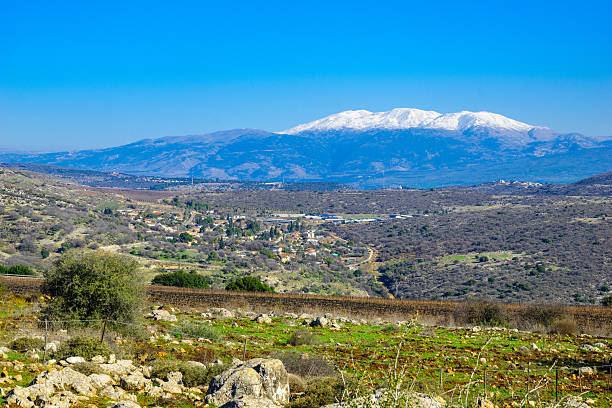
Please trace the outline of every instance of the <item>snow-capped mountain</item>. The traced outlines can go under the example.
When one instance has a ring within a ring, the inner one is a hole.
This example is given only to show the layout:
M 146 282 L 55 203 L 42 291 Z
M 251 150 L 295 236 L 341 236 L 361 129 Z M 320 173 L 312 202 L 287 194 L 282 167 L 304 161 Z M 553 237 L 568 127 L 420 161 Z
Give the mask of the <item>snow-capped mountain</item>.
M 350 110 L 331 115 L 318 120 L 296 126 L 279 133 L 298 135 L 298 134 L 319 134 L 329 132 L 346 131 L 350 132 L 372 130 L 400 130 L 417 129 L 438 130 L 459 140 L 466 142 L 480 142 L 484 140 L 495 140 L 502 146 L 506 148 L 522 148 L 529 143 L 538 142 L 546 142 L 555 139 L 557 133 L 548 127 L 536 126 L 517 121 L 496 113 L 463 111 L 452 113 L 442 113 L 410 108 L 398 108 L 383 112 L 372 112 L 365 110 Z
M 104 149 L 39 154 L 0 153 L 0 161 L 49 164 L 73 168 L 145 175 L 180 176 L 246 180 L 333 181 L 349 183 L 359 187 L 376 187 L 402 184 L 422 186 L 481 183 L 501 179 L 511 179 L 553 182 L 573 181 L 592 174 L 610 171 L 610 157 L 612 153 L 612 140 L 589 138 L 577 133 L 560 134 L 548 128 L 523 123 L 494 113 L 464 111 L 446 114 L 416 109 L 394 109 L 388 112 L 348 111 L 339 113 L 277 133 L 250 129 L 237 129 L 200 135 L 146 139 L 126 145 Z
M 350 110 L 331 115 L 314 121 L 299 125 L 281 132 L 287 134 L 296 134 L 304 132 L 315 132 L 347 129 L 354 130 L 377 129 L 408 129 L 412 128 L 437 129 L 456 131 L 464 131 L 468 129 L 477 127 L 524 132 L 528 132 L 534 129 L 546 130 L 550 128 L 529 125 L 506 117 L 499 114 L 488 112 L 476 112 L 464 111 L 444 114 L 436 112 L 410 108 L 397 108 L 389 111 L 379 112 L 372 112 L 365 110 Z

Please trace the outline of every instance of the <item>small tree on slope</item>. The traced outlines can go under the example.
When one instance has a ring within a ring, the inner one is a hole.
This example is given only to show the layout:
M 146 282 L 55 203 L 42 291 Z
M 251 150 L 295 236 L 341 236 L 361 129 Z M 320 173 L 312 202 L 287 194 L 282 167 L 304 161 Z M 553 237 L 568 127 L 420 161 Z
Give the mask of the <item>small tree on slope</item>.
M 143 298 L 143 280 L 138 271 L 138 266 L 137 262 L 128 257 L 104 252 L 82 252 L 71 251 L 55 262 L 54 267 L 46 272 L 42 292 L 51 298 L 48 305 L 43 310 L 43 317 L 52 320 L 80 320 L 76 323 L 85 326 L 97 323 L 86 320 L 107 320 L 111 322 L 132 323 L 137 322 L 140 316 Z

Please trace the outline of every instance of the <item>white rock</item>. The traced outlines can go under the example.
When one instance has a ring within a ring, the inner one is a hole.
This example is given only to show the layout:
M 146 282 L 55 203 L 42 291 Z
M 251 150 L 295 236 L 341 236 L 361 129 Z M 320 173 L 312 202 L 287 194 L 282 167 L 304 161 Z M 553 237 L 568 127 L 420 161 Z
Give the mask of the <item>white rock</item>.
M 92 374 L 88 376 L 88 377 L 92 385 L 97 389 L 102 389 L 104 388 L 108 385 L 112 383 L 112 379 L 109 375 L 105 374 Z
M 70 364 L 74 364 L 81 363 L 87 362 L 86 361 L 83 357 L 77 356 L 71 356 L 73 357 L 69 357 L 65 360 Z

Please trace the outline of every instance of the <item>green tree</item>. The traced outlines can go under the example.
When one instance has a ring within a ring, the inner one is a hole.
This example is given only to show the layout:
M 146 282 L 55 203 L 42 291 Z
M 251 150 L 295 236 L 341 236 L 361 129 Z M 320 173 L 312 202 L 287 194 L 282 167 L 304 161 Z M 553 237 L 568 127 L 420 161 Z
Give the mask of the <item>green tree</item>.
M 70 251 L 56 261 L 53 268 L 45 272 L 42 291 L 51 298 L 50 302 L 43 310 L 44 317 L 53 320 L 80 320 L 80 325 L 86 326 L 92 323 L 85 320 L 106 320 L 124 323 L 133 323 L 139 320 L 144 295 L 143 281 L 138 269 L 138 263 L 128 257 L 105 252 L 84 252 Z
M 157 275 L 153 278 L 152 283 L 167 286 L 195 288 L 209 288 L 210 282 L 208 278 L 194 273 L 188 273 L 182 270 L 174 271 L 175 272 L 164 273 Z
M 179 241 L 184 243 L 191 242 L 194 238 L 190 233 L 186 232 L 183 232 L 179 234 Z
M 226 290 L 237 291 L 262 292 L 274 292 L 274 289 L 266 284 L 260 281 L 260 279 L 256 277 L 247 276 L 245 277 L 241 277 L 229 282 L 226 286 Z

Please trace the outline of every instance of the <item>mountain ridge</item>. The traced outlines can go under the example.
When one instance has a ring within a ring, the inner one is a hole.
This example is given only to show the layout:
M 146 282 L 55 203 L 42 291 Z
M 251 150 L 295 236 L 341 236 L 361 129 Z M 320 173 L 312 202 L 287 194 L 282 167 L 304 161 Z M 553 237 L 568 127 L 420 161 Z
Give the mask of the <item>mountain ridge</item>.
M 612 155 L 612 141 L 590 138 L 577 133 L 560 134 L 548 128 L 529 125 L 496 114 L 465 111 L 449 114 L 411 109 L 398 109 L 387 112 L 349 111 L 349 119 L 356 115 L 359 126 L 364 126 L 374 116 L 374 127 L 364 128 L 340 127 L 326 130 L 308 123 L 289 133 L 278 133 L 246 128 L 221 131 L 200 135 L 170 136 L 154 139 L 144 139 L 125 145 L 100 149 L 38 154 L 0 153 L 0 161 L 48 164 L 73 168 L 167 177 L 195 177 L 213 179 L 261 181 L 326 181 L 344 183 L 359 188 L 408 185 L 425 187 L 458 184 L 476 184 L 501 179 L 520 179 L 541 182 L 569 182 L 595 174 L 610 171 L 609 159 Z M 427 127 L 387 128 L 378 126 L 381 120 L 403 121 L 404 126 L 430 121 L 434 116 L 451 129 Z M 482 118 L 508 127 L 482 126 Z M 469 119 L 460 119 L 467 114 Z

